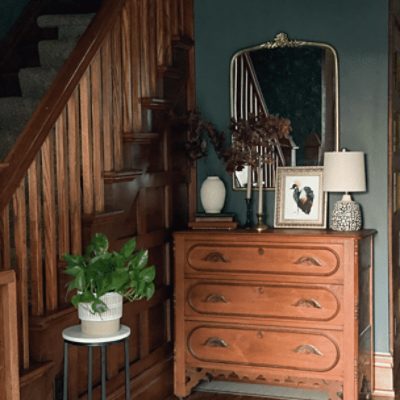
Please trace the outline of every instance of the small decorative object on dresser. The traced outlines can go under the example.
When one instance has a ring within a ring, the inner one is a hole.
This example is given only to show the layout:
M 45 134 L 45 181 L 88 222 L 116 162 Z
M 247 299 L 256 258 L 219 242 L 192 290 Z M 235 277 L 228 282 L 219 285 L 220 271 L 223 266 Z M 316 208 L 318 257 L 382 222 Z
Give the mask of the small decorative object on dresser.
M 340 152 L 326 152 L 324 155 L 324 190 L 330 192 L 345 192 L 341 200 L 335 203 L 331 218 L 330 228 L 339 231 L 356 231 L 361 229 L 362 225 L 362 216 L 360 206 L 357 202 L 353 201 L 349 192 L 364 192 L 366 188 L 364 153 L 355 151 L 349 152 L 344 150 Z
M 217 176 L 209 176 L 202 183 L 200 191 L 200 195 L 201 203 L 206 213 L 213 214 L 211 213 L 219 214 L 223 208 L 225 201 L 226 191 L 225 186 L 221 179 Z
M 275 200 L 275 213 L 274 226 L 279 228 L 283 227 L 304 228 L 326 228 L 326 222 L 327 196 L 323 191 L 323 167 L 277 167 L 277 180 Z
M 238 224 L 235 220 L 236 218 L 235 214 L 233 213 L 198 213 L 195 217 L 194 221 L 189 222 L 188 227 L 194 229 L 218 229 L 229 230 L 236 229 Z
M 212 377 L 241 380 L 260 384 L 281 385 L 328 392 L 330 400 L 370 398 L 372 381 L 373 325 L 373 230 L 341 233 L 324 230 L 309 230 L 281 229 L 260 233 L 242 230 L 227 232 L 184 231 L 175 233 L 175 332 L 174 393 L 179 398 L 185 398 L 202 379 Z

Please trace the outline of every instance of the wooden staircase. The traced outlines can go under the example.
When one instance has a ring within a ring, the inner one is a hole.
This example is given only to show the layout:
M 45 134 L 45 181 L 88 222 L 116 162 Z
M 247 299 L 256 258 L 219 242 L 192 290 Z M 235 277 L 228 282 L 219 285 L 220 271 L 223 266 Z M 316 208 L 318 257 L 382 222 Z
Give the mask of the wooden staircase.
M 63 253 L 79 253 L 94 232 L 107 233 L 113 247 L 118 248 L 128 238 L 135 236 L 139 246 L 150 250 L 150 261 L 157 266 L 157 290 L 152 300 L 125 304 L 123 322 L 131 327 L 133 334 L 130 340 L 132 399 L 162 400 L 172 393 L 172 341 L 171 230 L 185 227 L 189 214 L 194 213 L 194 174 L 183 151 L 184 134 L 171 131 L 171 116 L 194 108 L 193 0 L 104 0 L 101 8 L 62 68 L 0 168 L 0 270 L 14 270 L 17 277 L 17 304 L 21 399 L 56 399 L 62 373 L 62 329 L 78 322 L 75 310 L 70 307 L 66 297 Z M 86 350 L 77 348 L 70 352 L 70 399 L 86 398 Z M 108 392 L 110 400 L 123 398 L 123 364 L 122 349 L 117 346 L 109 352 Z M 97 386 L 100 380 L 99 370 L 95 369 L 94 381 Z

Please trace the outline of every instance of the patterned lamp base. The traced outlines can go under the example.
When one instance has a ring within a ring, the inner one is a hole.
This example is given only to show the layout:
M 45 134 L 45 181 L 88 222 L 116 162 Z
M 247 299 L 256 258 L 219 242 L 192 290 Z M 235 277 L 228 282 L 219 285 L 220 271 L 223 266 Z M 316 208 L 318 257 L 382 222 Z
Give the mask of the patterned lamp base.
M 362 219 L 360 206 L 357 202 L 353 201 L 342 201 L 344 200 L 335 202 L 333 211 L 331 217 L 331 222 L 330 229 L 337 231 L 357 231 L 361 229 L 362 225 Z

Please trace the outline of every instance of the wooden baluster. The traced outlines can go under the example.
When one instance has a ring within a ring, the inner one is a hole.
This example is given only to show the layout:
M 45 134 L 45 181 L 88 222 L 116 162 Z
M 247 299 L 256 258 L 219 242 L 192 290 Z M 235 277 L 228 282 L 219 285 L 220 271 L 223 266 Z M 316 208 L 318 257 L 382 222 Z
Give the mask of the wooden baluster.
M 133 120 L 133 132 L 142 132 L 142 110 L 140 100 L 142 96 L 141 79 L 141 36 L 142 32 L 141 25 L 141 9 L 140 2 L 136 1 L 131 2 L 131 22 L 130 26 L 131 46 L 131 59 L 132 71 L 131 80 Z
M 31 273 L 31 311 L 32 315 L 37 316 L 43 315 L 44 311 L 43 273 L 42 248 L 42 226 L 41 219 L 42 215 L 41 206 L 40 175 L 38 165 L 38 158 L 36 158 L 31 165 L 28 171 L 29 208 L 29 238 Z
M 185 28 L 185 24 L 184 5 L 185 1 L 183 0 L 177 0 L 177 9 L 178 29 L 178 33 L 181 38 L 184 34 Z
M 81 196 L 80 173 L 81 158 L 79 148 L 79 123 L 78 118 L 79 114 L 78 103 L 78 92 L 76 90 L 69 100 L 67 105 L 68 121 L 68 130 L 67 134 L 68 140 L 68 159 L 69 181 L 69 194 L 70 216 L 71 248 L 72 253 L 81 253 L 82 247 L 81 239 L 82 235 L 81 226 Z
M 112 171 L 114 167 L 113 160 L 112 122 L 112 117 L 113 113 L 112 104 L 112 62 L 113 64 L 111 48 L 111 35 L 108 35 L 102 47 L 101 51 L 102 73 L 102 105 L 103 127 L 103 143 L 104 165 L 104 171 Z
M 175 40 L 179 38 L 179 29 L 178 10 L 178 0 L 170 0 L 170 12 L 171 26 L 172 36 Z
M 165 59 L 166 65 L 172 65 L 173 61 L 172 46 L 172 36 L 171 17 L 170 19 L 171 11 L 171 0 L 164 0 L 162 1 L 164 21 L 163 25 L 164 27 L 165 55 Z
M 112 120 L 113 146 L 114 151 L 113 156 L 114 167 L 115 171 L 119 171 L 123 169 L 122 142 L 122 100 L 121 96 L 122 82 L 122 68 L 121 51 L 122 53 L 121 44 L 121 21 L 119 17 L 113 29 L 112 36 L 112 97 L 113 107 Z
M 187 91 L 187 109 L 194 109 L 195 105 L 195 100 L 196 96 L 195 91 L 196 84 L 195 83 L 195 50 L 193 45 L 188 54 L 188 66 Z M 194 12 L 193 7 L 193 1 L 183 1 L 182 4 L 183 9 L 184 27 L 184 35 L 192 40 L 194 37 L 194 25 L 193 16 Z
M 182 0 L 183 13 L 184 23 L 184 29 L 183 31 L 184 35 L 188 37 L 193 39 L 194 35 L 194 28 L 193 17 L 194 13 L 193 8 L 193 1 L 188 1 Z
M 164 12 L 164 0 L 156 0 L 156 44 L 157 48 L 156 52 L 157 56 L 157 66 L 160 67 L 167 66 L 165 53 L 167 45 L 166 44 L 165 24 L 166 24 Z
M 58 302 L 57 299 L 58 295 L 57 290 L 57 240 L 56 217 L 55 187 L 54 166 L 54 144 L 53 135 L 49 135 L 41 148 L 43 184 L 43 207 L 44 241 L 45 265 L 45 285 L 46 311 L 53 311 L 57 309 Z
M 66 110 L 65 108 L 56 122 L 55 129 L 55 151 L 56 165 L 57 211 L 58 223 L 57 227 L 58 239 L 58 260 L 63 259 L 63 255 L 71 251 L 70 236 L 70 224 L 69 217 L 70 213 L 69 206 L 69 189 L 67 155 Z M 63 271 L 64 263 L 58 263 L 57 282 L 58 306 L 66 305 L 66 293 L 65 289 L 68 278 Z
M 91 113 L 90 78 L 90 71 L 88 70 L 83 76 L 79 86 L 80 88 L 80 110 L 81 132 L 81 143 L 82 165 L 83 204 L 83 210 L 84 214 L 93 214 L 94 208 L 93 172 L 91 138 L 92 129 L 91 120 Z
M 157 43 L 156 41 L 157 29 L 155 21 L 156 21 L 156 0 L 147 0 L 148 8 L 148 18 L 147 23 L 148 29 L 149 63 L 149 69 L 150 89 L 151 97 L 159 97 L 158 81 L 157 64 Z
M 150 76 L 150 65 L 149 42 L 149 33 L 148 35 L 149 27 L 148 6 L 149 0 L 142 0 L 140 1 L 141 41 L 141 52 L 140 56 L 141 64 L 141 91 L 143 97 L 151 97 Z
M 18 294 L 19 325 L 20 361 L 23 368 L 29 368 L 29 300 L 28 287 L 29 283 L 28 278 L 28 265 L 27 242 L 27 221 L 26 206 L 27 200 L 25 196 L 25 184 L 24 180 L 13 196 L 13 209 L 14 231 L 14 237 L 16 260 L 16 266 Z
M 10 211 L 8 204 L 0 214 L 1 219 L 1 223 L 0 227 L 1 231 L 0 236 L 1 243 L 0 241 L 1 249 L 0 247 L 1 257 L 1 269 L 11 269 L 11 249 L 10 226 L 10 219 L 9 215 Z
M 58 226 L 58 250 L 60 256 L 70 251 L 69 209 L 67 165 L 66 144 L 66 116 L 64 111 L 60 116 L 56 123 L 55 130 L 55 142 L 56 170 L 57 204 Z
M 131 13 L 131 2 L 126 2 L 122 11 L 122 24 L 121 28 L 122 32 L 122 86 L 123 94 L 122 92 L 123 100 L 123 132 L 131 132 L 133 128 L 132 125 L 132 90 L 131 86 L 132 66 L 132 57 L 131 53 L 132 49 L 131 39 L 132 41 L 130 25 L 132 16 Z
M 91 84 L 92 94 L 91 98 L 92 110 L 92 124 L 93 146 L 93 181 L 95 197 L 94 198 L 94 208 L 96 212 L 100 212 L 104 211 L 104 182 L 102 177 L 103 169 L 102 126 L 102 111 L 101 104 L 102 106 L 101 91 L 101 63 L 100 52 L 98 52 L 93 61 L 91 68 Z

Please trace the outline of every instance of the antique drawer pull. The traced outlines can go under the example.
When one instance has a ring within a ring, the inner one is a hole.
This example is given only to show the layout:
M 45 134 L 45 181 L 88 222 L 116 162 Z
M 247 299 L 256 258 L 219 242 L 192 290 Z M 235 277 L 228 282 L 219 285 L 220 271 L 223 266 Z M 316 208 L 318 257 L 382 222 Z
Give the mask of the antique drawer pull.
M 323 356 L 323 353 L 314 346 L 309 344 L 304 344 L 306 345 L 301 345 L 297 347 L 297 348 L 293 350 L 295 353 L 314 354 L 314 355 Z
M 316 259 L 310 256 L 301 256 L 297 261 L 296 259 L 295 264 L 299 265 L 306 265 L 321 266 L 321 263 Z
M 295 304 L 292 304 L 296 307 L 302 307 L 311 308 L 309 307 L 320 309 L 322 308 L 321 304 L 316 300 L 312 298 L 308 299 L 302 298 L 303 299 L 299 299 Z
M 228 302 L 224 295 L 216 294 L 209 294 L 204 301 L 204 302 L 209 303 L 228 303 Z
M 203 259 L 204 261 L 211 262 L 220 262 L 227 263 L 230 261 L 226 258 L 225 258 L 223 254 L 219 252 L 209 252 Z
M 264 255 L 265 251 L 263 248 L 259 248 L 258 250 L 258 254 L 260 255 Z
M 227 348 L 228 346 L 227 342 L 224 340 L 218 337 L 210 337 L 205 341 L 204 346 L 215 347 Z

